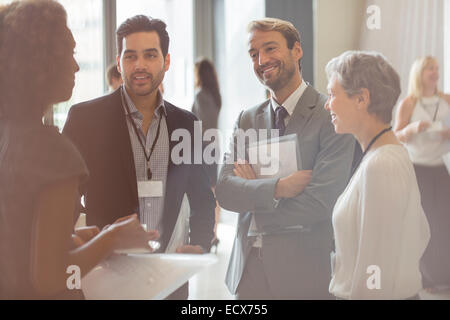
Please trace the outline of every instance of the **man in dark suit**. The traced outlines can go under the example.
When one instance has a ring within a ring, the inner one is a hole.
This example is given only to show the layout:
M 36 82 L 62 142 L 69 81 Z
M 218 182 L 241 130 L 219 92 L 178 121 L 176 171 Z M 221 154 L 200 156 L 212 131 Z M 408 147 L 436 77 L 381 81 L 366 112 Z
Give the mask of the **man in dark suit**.
M 169 243 L 178 218 L 185 193 L 189 202 L 190 210 L 188 239 L 185 244 L 177 247 L 175 252 L 184 253 L 201 253 L 209 251 L 213 233 L 215 201 L 203 165 L 187 161 L 175 165 L 172 152 L 176 142 L 170 139 L 172 132 L 180 128 L 190 135 L 192 146 L 194 139 L 194 123 L 197 119 L 193 114 L 178 108 L 164 100 L 158 88 L 170 64 L 170 57 L 168 53 L 169 39 L 165 23 L 160 20 L 138 15 L 125 21 L 117 30 L 117 41 L 118 49 L 117 64 L 125 85 L 108 95 L 71 107 L 63 133 L 69 137 L 77 147 L 86 161 L 90 174 L 90 181 L 83 187 L 88 222 L 102 227 L 121 217 L 137 212 L 142 223 L 146 224 L 148 229 L 155 229 L 160 232 L 161 251 L 165 250 Z M 187 285 L 183 293 L 176 298 L 187 298 Z
M 302 52 L 299 33 L 290 22 L 277 19 L 266 18 L 249 24 L 249 52 L 257 78 L 271 91 L 271 99 L 259 105 L 241 112 L 238 118 L 229 152 L 225 156 L 225 163 L 221 169 L 216 189 L 216 197 L 223 208 L 239 213 L 237 232 L 226 278 L 228 289 L 240 299 L 327 299 L 331 297 L 328 292 L 330 277 L 330 253 L 333 248 L 331 214 L 335 202 L 347 183 L 351 167 L 355 140 L 350 135 L 335 135 L 330 115 L 323 107 L 327 97 L 319 93 L 302 79 L 300 63 Z M 297 134 L 300 156 L 297 162 L 300 170 L 280 179 L 274 178 L 258 178 L 250 164 L 237 162 L 230 154 L 239 155 L 238 136 L 248 130 L 278 128 L 280 135 Z

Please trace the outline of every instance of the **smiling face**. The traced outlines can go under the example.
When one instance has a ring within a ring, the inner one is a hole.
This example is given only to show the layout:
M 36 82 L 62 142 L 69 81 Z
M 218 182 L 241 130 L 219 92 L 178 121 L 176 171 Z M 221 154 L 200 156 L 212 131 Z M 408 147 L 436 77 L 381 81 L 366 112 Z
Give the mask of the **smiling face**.
M 170 55 L 163 56 L 161 49 L 159 35 L 154 31 L 149 32 L 139 32 L 133 33 L 123 38 L 123 48 L 120 57 L 117 57 L 118 68 L 128 92 L 132 95 L 141 96 L 146 96 L 155 92 L 163 80 L 165 73 L 168 69 L 170 64 Z
M 424 88 L 437 88 L 438 83 L 439 79 L 439 66 L 436 60 L 435 61 L 434 59 L 429 61 L 423 69 L 422 74 L 422 83 Z
M 325 109 L 330 112 L 332 121 L 336 132 L 340 134 L 349 133 L 354 133 L 357 126 L 360 122 L 358 108 L 359 105 L 358 100 L 358 96 L 349 97 L 343 88 L 339 83 L 336 77 L 332 77 L 328 84 L 328 99 L 325 104 Z
M 298 62 L 302 55 L 302 50 L 300 44 L 296 41 L 292 49 L 288 49 L 286 39 L 279 31 L 261 31 L 256 29 L 251 32 L 249 38 L 249 53 L 253 63 L 254 72 L 262 84 L 276 92 L 284 87 L 288 86 L 293 80 L 295 75 L 299 73 L 299 67 Z

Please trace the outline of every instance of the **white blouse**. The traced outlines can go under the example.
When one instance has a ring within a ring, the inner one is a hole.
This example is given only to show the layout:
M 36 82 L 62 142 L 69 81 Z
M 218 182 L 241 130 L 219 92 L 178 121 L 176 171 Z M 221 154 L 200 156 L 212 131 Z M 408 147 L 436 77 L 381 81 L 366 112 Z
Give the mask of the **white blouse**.
M 421 204 L 421 200 L 414 170 L 407 151 L 403 146 L 390 144 L 382 146 L 368 153 L 363 160 L 348 185 L 335 204 L 332 217 L 336 252 L 332 261 L 332 277 L 329 288 L 330 293 L 345 299 L 405 299 L 418 293 L 422 287 L 419 263 L 430 238 L 429 226 Z
M 438 166 L 444 164 L 442 156 L 450 151 L 450 140 L 443 140 L 439 131 L 450 125 L 450 109 L 448 104 L 444 99 L 437 96 L 432 97 L 424 97 L 417 101 L 412 115 L 410 121 L 410 123 L 422 120 L 430 122 L 431 126 L 426 130 L 418 134 L 414 134 L 411 138 L 405 145 L 409 153 L 411 161 L 415 164 L 429 166 Z

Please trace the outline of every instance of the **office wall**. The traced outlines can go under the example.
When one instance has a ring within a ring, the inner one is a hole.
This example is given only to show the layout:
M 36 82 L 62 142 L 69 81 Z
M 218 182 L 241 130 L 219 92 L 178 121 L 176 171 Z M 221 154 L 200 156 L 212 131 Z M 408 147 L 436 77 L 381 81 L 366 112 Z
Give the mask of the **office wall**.
M 400 98 L 401 99 L 407 96 L 407 87 L 409 74 L 412 63 L 419 57 L 427 55 L 432 55 L 436 57 L 442 67 L 445 59 L 444 52 L 444 0 L 366 0 L 366 6 L 375 5 L 379 8 L 381 19 L 380 29 L 370 30 L 363 25 L 361 36 L 360 46 L 362 50 L 373 50 L 383 53 L 399 74 L 401 81 L 402 92 Z M 441 72 L 441 78 L 438 87 L 443 88 L 443 78 L 444 72 Z
M 314 0 L 266 0 L 266 16 L 269 17 L 278 18 L 292 22 L 296 28 L 300 31 L 301 37 L 301 43 L 303 52 L 302 65 L 302 75 L 305 80 L 314 85 L 314 45 L 313 4 Z
M 315 39 L 314 46 L 314 72 L 315 86 L 321 93 L 326 93 L 327 80 L 324 69 L 329 60 L 347 50 L 355 50 L 359 48 L 361 28 L 365 14 L 365 1 L 357 0 L 341 0 L 337 1 L 327 0 L 314 0 L 314 35 Z
M 444 39 L 447 39 L 447 41 L 445 41 L 444 56 L 445 57 L 443 63 L 442 70 L 444 70 L 443 74 L 444 76 L 444 89 L 446 93 L 450 93 L 450 42 L 448 39 L 450 39 L 450 0 L 446 0 L 444 4 L 445 8 L 443 9 L 445 10 L 444 17 L 445 28 L 444 35 Z

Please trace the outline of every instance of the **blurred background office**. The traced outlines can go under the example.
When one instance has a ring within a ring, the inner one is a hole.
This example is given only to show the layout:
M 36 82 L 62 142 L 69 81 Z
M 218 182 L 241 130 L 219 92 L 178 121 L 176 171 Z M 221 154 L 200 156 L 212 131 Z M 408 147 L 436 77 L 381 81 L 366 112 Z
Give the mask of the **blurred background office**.
M 400 75 L 402 86 L 401 100 L 406 96 L 409 70 L 414 60 L 419 56 L 432 55 L 438 60 L 441 74 L 439 86 L 445 92 L 450 92 L 450 9 L 450 0 L 245 0 L 58 0 L 67 10 L 68 22 L 77 43 L 75 56 L 80 67 L 71 100 L 54 106 L 53 112 L 46 114 L 45 121 L 63 128 L 70 105 L 106 94 L 109 90 L 105 75 L 108 66 L 115 62 L 116 53 L 115 30 L 125 19 L 136 14 L 144 14 L 164 20 L 167 24 L 170 37 L 171 66 L 164 80 L 164 98 L 178 106 L 190 110 L 193 104 L 195 91 L 194 74 L 194 64 L 198 57 L 206 57 L 216 65 L 222 99 L 222 106 L 218 123 L 219 128 L 229 135 L 240 110 L 256 105 L 266 99 L 265 90 L 254 75 L 251 62 L 247 52 L 247 25 L 249 21 L 267 16 L 290 20 L 301 32 L 303 53 L 302 66 L 303 78 L 321 92 L 326 93 L 327 82 L 324 67 L 329 60 L 347 50 L 375 50 L 384 54 Z M 211 288 L 211 283 L 223 282 L 234 232 L 235 214 L 226 212 L 221 215 L 218 236 L 221 241 L 219 253 L 223 264 L 216 266 L 215 274 L 197 276 L 197 289 L 191 290 L 191 298 L 221 299 L 230 297 L 224 286 Z M 0 4 L 9 4 L 12 0 L 0 0 Z

